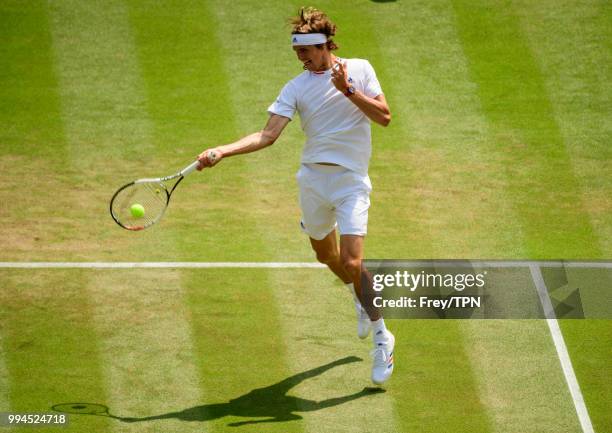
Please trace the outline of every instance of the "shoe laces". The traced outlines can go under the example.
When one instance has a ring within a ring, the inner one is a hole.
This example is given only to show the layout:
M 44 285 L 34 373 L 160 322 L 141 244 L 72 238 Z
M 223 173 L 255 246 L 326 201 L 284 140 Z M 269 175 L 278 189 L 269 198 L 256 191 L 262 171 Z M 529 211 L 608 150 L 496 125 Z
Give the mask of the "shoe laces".
M 370 355 L 373 359 L 375 364 L 379 365 L 382 364 L 382 365 L 386 364 L 389 358 L 386 348 L 386 344 L 382 343 L 381 345 L 371 350 Z

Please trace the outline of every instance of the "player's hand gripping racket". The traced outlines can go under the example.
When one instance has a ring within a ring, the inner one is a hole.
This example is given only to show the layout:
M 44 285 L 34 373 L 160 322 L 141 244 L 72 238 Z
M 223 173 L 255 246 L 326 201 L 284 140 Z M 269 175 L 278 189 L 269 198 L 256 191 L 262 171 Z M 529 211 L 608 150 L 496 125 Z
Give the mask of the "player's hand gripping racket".
M 113 219 L 117 224 L 127 230 L 136 231 L 145 229 L 160 221 L 169 203 L 172 194 L 184 177 L 196 170 L 200 162 L 196 161 L 174 175 L 158 178 L 146 178 L 133 181 L 123 186 L 116 191 L 110 202 L 110 212 Z M 217 159 L 216 153 L 211 151 L 207 156 L 212 163 Z M 173 184 L 168 182 L 177 179 Z

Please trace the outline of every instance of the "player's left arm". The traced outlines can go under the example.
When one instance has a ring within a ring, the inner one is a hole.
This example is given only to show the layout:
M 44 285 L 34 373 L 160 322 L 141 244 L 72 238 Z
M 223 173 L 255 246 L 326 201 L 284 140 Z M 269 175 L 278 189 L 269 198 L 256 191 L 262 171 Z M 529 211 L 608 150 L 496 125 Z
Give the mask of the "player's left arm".
M 373 121 L 385 127 L 391 122 L 391 114 L 385 98 L 383 94 L 381 94 L 373 98 L 368 97 L 357 89 L 354 94 L 347 97 L 353 103 L 369 118 Z
M 346 97 L 355 105 L 369 118 L 373 121 L 383 126 L 387 126 L 391 120 L 391 114 L 384 94 L 380 94 L 374 98 L 366 96 L 364 93 L 356 89 L 354 93 Z M 348 90 L 351 85 L 348 81 L 348 73 L 347 75 L 345 64 L 338 62 L 332 70 L 332 81 L 335 87 L 341 92 L 346 95 Z

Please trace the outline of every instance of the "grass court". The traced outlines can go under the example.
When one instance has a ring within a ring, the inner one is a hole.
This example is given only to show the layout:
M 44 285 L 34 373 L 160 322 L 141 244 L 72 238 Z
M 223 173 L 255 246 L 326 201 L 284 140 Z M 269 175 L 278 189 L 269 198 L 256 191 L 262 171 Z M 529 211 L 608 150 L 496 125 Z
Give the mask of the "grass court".
M 321 269 L 0 269 L 0 412 L 50 412 L 54 405 L 77 402 L 106 407 L 112 416 L 70 415 L 69 432 L 93 432 L 576 432 L 582 431 L 545 320 L 394 320 L 387 323 L 396 336 L 396 370 L 383 391 L 370 389 L 370 343 L 357 340 L 351 301 L 341 283 Z M 136 177 L 167 175 L 184 166 L 207 146 L 228 143 L 263 127 L 269 106 L 285 83 L 302 71 L 289 44 L 287 21 L 303 4 L 283 1 L 153 1 L 3 0 L 0 5 L 0 210 L 1 262 L 120 262 L 311 262 L 315 259 L 301 230 L 295 178 L 303 139 L 297 118 L 274 145 L 258 153 L 227 159 L 214 169 L 193 175 L 182 182 L 162 223 L 147 231 L 132 234 L 115 226 L 108 213 L 108 202 L 115 188 Z M 612 253 L 612 128 L 611 77 L 612 9 L 607 1 L 444 0 L 380 2 L 360 0 L 316 2 L 338 25 L 339 56 L 369 58 L 377 73 L 394 117 L 388 129 L 373 125 L 372 198 L 366 258 L 438 258 L 610 260 Z M 612 431 L 611 320 L 560 320 L 561 329 L 596 433 Z

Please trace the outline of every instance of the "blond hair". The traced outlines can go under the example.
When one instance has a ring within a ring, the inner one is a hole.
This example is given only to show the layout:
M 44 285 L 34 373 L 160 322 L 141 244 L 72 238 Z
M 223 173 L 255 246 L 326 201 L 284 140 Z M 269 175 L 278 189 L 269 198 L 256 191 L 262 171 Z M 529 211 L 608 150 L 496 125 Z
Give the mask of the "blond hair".
M 299 11 L 297 16 L 291 18 L 289 22 L 292 27 L 292 34 L 322 33 L 326 35 L 328 40 L 326 44 L 329 50 L 334 50 L 339 48 L 337 44 L 330 38 L 336 34 L 337 26 L 329 19 L 325 13 L 313 7 L 302 7 Z M 322 44 L 317 45 L 317 47 L 322 48 Z

